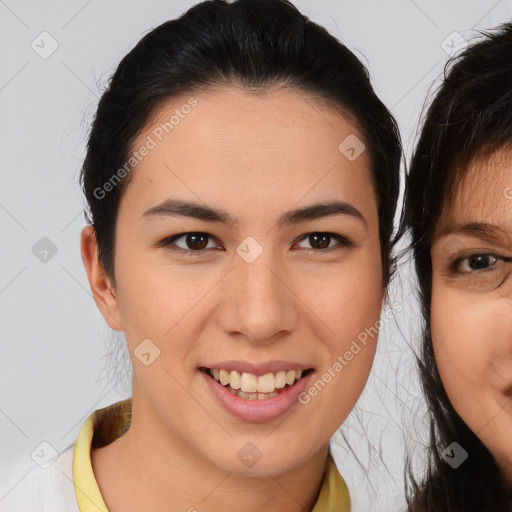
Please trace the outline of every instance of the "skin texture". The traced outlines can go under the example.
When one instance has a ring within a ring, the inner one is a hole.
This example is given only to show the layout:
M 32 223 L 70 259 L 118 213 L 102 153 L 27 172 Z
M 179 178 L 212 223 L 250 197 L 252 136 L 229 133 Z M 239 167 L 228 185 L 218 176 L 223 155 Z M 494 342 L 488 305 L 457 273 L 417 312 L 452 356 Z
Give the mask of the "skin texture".
M 306 406 L 297 402 L 288 414 L 269 422 L 248 422 L 232 416 L 218 403 L 198 368 L 231 359 L 262 363 L 281 359 L 314 368 L 313 383 L 346 352 L 357 335 L 378 321 L 383 299 L 377 206 L 367 152 L 350 162 L 337 148 L 350 133 L 362 137 L 354 125 L 345 117 L 311 97 L 288 88 L 255 94 L 230 85 L 193 94 L 198 103 L 136 167 L 120 204 L 116 228 L 115 289 L 98 262 L 93 228 L 85 227 L 82 234 L 82 255 L 96 303 L 112 329 L 124 331 L 134 368 L 132 424 L 126 434 L 108 446 L 92 451 L 93 468 L 110 511 L 155 510 L 224 510 L 236 504 L 240 510 L 309 510 L 314 505 L 322 479 L 330 437 L 348 416 L 367 381 L 374 355 L 376 339 L 371 340 Z M 143 217 L 144 211 L 170 198 L 191 201 L 223 210 L 240 220 L 237 226 L 177 216 Z M 346 201 L 360 212 L 363 219 L 342 213 L 281 227 L 276 222 L 284 212 L 329 200 Z M 166 247 L 161 242 L 171 236 L 189 232 L 207 233 L 211 237 L 200 256 L 179 252 L 190 247 L 184 237 Z M 139 147 L 151 131 L 188 100 L 189 96 L 163 104 L 133 147 Z M 160 356 L 147 367 L 134 356 L 134 350 L 147 337 L 160 349 Z M 261 255 L 250 264 L 237 254 L 236 247 L 249 235 L 264 249 Z M 251 469 L 243 465 L 236 453 L 250 441 L 263 456 Z M 354 244 L 348 247 L 333 237 L 321 249 L 306 237 L 311 232 L 335 233 Z
M 512 482 L 512 447 L 509 440 L 512 427 L 512 263 L 502 260 L 512 257 L 512 151 L 502 150 L 484 160 L 480 159 L 472 163 L 439 227 L 431 249 L 433 268 L 432 308 L 431 316 L 433 347 L 441 378 L 449 398 L 458 414 L 494 455 L 510 482 Z M 473 222 L 489 225 L 487 229 L 474 229 Z M 462 226 L 471 227 L 459 232 Z

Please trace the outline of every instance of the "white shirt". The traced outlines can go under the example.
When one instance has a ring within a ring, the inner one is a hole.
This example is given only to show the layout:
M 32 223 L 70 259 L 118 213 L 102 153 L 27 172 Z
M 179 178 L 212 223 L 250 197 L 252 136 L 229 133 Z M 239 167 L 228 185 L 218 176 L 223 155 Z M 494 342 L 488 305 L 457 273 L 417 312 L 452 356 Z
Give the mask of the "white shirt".
M 18 483 L 14 482 L 6 489 L 0 489 L 0 512 L 80 512 L 73 482 L 73 458 L 74 444 L 59 455 L 46 470 L 38 466 L 28 471 Z

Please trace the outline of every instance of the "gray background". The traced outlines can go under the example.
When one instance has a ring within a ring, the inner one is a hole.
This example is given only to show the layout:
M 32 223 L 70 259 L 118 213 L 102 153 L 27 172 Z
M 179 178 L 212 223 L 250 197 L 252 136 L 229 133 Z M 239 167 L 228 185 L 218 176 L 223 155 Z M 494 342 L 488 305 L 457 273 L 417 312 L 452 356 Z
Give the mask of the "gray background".
M 130 395 L 126 355 L 120 350 L 124 339 L 110 331 L 92 300 L 79 252 L 79 233 L 84 224 L 82 212 L 84 202 L 77 182 L 89 126 L 99 96 L 116 65 L 143 34 L 164 21 L 176 17 L 195 2 L 186 1 L 56 0 L 50 1 L 0 0 L 0 227 L 1 231 L 0 300 L 1 344 L 0 375 L 0 499 L 36 464 L 30 455 L 44 440 L 60 452 L 75 442 L 80 427 L 93 410 Z M 299 0 L 294 2 L 302 12 L 337 36 L 368 65 L 376 91 L 398 120 L 408 155 L 416 135 L 420 111 L 435 79 L 441 76 L 455 32 L 467 40 L 478 35 L 474 29 L 488 29 L 512 18 L 512 1 L 422 0 L 363 1 Z M 410 346 L 416 347 L 418 308 L 411 290 L 412 270 L 405 258 L 390 289 L 390 303 L 398 302 L 404 307 L 395 320 L 384 325 L 372 374 L 358 406 L 341 429 L 348 443 L 338 433 L 332 442 L 336 461 L 351 490 L 354 510 L 390 511 L 403 509 L 403 459 L 405 446 L 416 456 L 420 468 L 422 445 L 425 441 L 424 414 Z M 45 236 L 58 252 L 36 257 L 32 249 Z M 32 41 L 40 53 L 51 49 L 52 40 L 40 33 L 47 31 L 59 46 L 48 58 L 43 58 L 31 47 Z M 46 38 L 43 50 L 40 37 Z

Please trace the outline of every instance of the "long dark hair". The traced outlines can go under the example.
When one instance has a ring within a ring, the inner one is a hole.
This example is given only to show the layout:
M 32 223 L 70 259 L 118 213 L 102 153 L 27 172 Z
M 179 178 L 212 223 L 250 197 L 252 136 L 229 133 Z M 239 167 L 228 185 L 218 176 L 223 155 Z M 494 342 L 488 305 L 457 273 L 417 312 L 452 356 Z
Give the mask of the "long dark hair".
M 410 470 L 407 484 L 409 511 L 464 512 L 491 512 L 510 510 L 509 488 L 493 456 L 452 407 L 441 381 L 434 356 L 430 326 L 432 278 L 432 264 L 430 250 L 434 233 L 445 207 L 455 193 L 471 162 L 489 156 L 496 151 L 512 145 L 512 24 L 508 23 L 489 33 L 484 33 L 484 39 L 469 46 L 447 65 L 443 82 L 427 112 L 406 180 L 405 202 L 400 233 L 410 232 L 419 285 L 423 322 L 423 339 L 418 363 L 430 418 L 430 436 L 426 477 L 419 483 Z M 442 452 L 453 442 L 459 443 L 470 456 L 456 469 L 452 469 L 442 458 Z
M 396 122 L 372 89 L 366 68 L 348 49 L 322 27 L 312 22 L 286 0 L 240 0 L 230 3 L 220 0 L 210 0 L 198 3 L 177 19 L 166 22 L 145 35 L 121 61 L 99 103 L 88 141 L 87 152 L 81 175 L 81 182 L 88 205 L 86 219 L 95 228 L 100 260 L 107 274 L 115 285 L 113 258 L 116 219 L 119 203 L 132 174 L 126 166 L 133 151 L 133 142 L 159 106 L 166 100 L 191 94 L 195 91 L 225 84 L 234 85 L 249 90 L 265 91 L 275 86 L 285 86 L 311 95 L 350 118 L 360 130 L 370 159 L 373 183 L 378 201 L 380 239 L 384 285 L 389 280 L 391 241 L 394 214 L 399 194 L 399 169 L 402 151 Z

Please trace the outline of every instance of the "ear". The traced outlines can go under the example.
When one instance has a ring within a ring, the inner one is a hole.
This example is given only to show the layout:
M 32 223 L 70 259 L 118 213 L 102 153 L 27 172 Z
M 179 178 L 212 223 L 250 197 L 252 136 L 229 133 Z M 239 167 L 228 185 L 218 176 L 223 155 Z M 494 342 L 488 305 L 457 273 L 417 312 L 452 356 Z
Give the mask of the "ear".
M 100 261 L 98 255 L 98 249 L 95 229 L 91 226 L 87 226 L 82 229 L 81 236 L 81 255 L 88 278 L 92 294 L 97 306 L 103 315 L 108 325 L 114 330 L 121 331 L 124 329 L 120 320 L 118 299 L 115 290 Z

